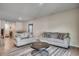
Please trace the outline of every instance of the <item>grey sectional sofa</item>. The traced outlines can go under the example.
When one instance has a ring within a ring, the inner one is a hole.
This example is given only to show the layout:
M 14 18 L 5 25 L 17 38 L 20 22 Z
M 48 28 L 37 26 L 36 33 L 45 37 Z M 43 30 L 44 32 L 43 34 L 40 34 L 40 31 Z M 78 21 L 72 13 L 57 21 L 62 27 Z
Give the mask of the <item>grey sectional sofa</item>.
M 68 48 L 70 44 L 70 38 L 69 33 L 64 33 L 52 32 L 44 32 L 42 35 L 42 39 L 40 39 L 40 41 L 49 43 L 49 44 L 58 46 L 66 48 Z
M 43 32 L 40 37 L 37 38 L 42 42 L 45 42 L 49 44 L 58 46 L 66 48 L 68 48 L 70 44 L 70 40 L 69 33 L 65 33 L 51 32 Z M 28 44 L 39 41 L 34 37 L 30 38 L 26 38 L 29 36 L 25 34 L 21 34 L 20 36 L 16 37 L 16 43 L 15 41 L 16 46 L 20 46 Z

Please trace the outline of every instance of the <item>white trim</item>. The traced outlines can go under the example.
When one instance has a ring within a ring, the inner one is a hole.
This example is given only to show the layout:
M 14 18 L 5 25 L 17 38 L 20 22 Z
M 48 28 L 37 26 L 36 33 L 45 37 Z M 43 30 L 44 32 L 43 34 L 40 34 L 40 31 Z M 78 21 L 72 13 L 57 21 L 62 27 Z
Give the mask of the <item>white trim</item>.
M 79 48 L 79 46 L 77 45 L 70 45 L 71 47 L 75 47 Z

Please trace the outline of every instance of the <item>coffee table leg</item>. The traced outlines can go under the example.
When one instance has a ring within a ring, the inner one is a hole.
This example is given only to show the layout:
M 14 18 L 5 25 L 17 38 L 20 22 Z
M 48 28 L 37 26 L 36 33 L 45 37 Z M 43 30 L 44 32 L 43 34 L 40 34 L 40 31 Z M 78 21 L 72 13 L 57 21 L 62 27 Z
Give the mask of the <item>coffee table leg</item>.
M 36 55 L 39 53 L 39 50 L 33 50 L 31 53 L 31 55 L 35 56 Z
M 44 49 L 40 52 L 41 56 L 49 56 L 49 52 L 45 49 Z

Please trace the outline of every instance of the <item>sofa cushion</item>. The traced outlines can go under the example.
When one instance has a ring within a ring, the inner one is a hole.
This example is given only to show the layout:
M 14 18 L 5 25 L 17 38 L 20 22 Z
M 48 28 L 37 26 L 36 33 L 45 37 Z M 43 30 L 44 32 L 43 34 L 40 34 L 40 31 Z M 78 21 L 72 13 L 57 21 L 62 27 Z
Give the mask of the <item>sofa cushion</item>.
M 58 39 L 62 39 L 62 40 L 66 38 L 69 38 L 69 33 L 58 33 Z
M 58 39 L 62 39 L 62 40 L 66 38 L 69 38 L 69 33 L 64 33 L 52 32 L 54 33 L 50 32 L 45 32 L 41 35 L 45 38 L 53 38 Z
M 64 35 L 66 34 L 62 33 L 58 33 L 58 39 L 62 39 L 63 40 L 64 39 Z
M 42 39 L 45 40 L 58 43 L 63 43 L 64 45 L 64 40 L 57 39 L 51 38 L 46 38 Z
M 58 37 L 58 33 L 50 33 L 50 38 L 57 38 Z
M 57 32 L 53 33 L 49 32 L 44 32 L 43 35 L 44 38 L 57 38 L 58 37 L 58 33 Z

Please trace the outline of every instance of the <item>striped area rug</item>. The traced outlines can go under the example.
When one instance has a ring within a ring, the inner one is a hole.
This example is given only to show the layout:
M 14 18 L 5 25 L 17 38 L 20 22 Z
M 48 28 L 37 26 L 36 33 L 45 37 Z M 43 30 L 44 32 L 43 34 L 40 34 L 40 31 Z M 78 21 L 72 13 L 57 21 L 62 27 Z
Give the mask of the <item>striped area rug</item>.
M 24 47 L 15 48 L 11 49 L 8 53 L 4 54 L 7 56 L 32 56 L 31 53 L 34 49 L 33 49 L 29 46 L 22 46 Z M 54 46 L 51 46 L 47 49 L 46 49 L 49 53 L 48 57 L 49 56 L 71 56 L 71 54 L 70 49 L 67 49 Z M 36 56 L 41 56 L 40 52 L 35 55 Z

